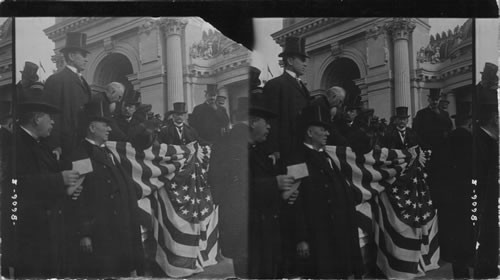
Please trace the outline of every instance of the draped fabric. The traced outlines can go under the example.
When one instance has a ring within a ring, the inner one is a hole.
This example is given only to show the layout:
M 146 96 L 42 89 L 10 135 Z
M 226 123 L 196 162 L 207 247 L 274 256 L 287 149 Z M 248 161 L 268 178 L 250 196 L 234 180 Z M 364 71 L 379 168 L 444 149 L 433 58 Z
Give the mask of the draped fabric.
M 138 202 L 140 210 L 141 225 L 146 258 L 153 262 L 168 277 L 186 277 L 203 271 L 206 266 L 217 264 L 218 244 L 218 208 L 213 204 L 211 191 L 206 181 L 211 148 L 194 142 L 181 146 L 161 144 L 156 144 L 145 150 L 135 150 L 130 143 L 120 142 L 108 142 L 107 145 L 142 190 L 142 197 Z
M 373 150 L 366 154 L 356 154 L 349 148 L 344 147 L 326 146 L 326 151 L 341 171 L 347 182 L 354 190 L 358 199 L 357 211 L 359 227 L 365 231 L 372 233 L 377 247 L 377 265 L 388 278 L 412 278 L 425 275 L 425 271 L 438 268 L 439 253 L 438 238 L 437 214 L 430 196 L 425 165 L 431 155 L 417 146 L 406 150 L 384 149 Z

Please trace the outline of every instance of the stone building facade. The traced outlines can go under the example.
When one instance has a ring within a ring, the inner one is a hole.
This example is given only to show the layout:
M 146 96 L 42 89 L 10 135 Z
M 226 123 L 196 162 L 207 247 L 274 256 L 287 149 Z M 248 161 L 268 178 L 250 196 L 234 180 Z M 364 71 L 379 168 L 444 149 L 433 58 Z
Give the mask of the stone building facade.
M 416 112 L 427 105 L 427 95 L 431 89 L 436 89 L 448 94 L 450 115 L 455 113 L 456 103 L 470 98 L 472 83 L 472 64 L 473 60 L 472 47 L 472 21 L 468 20 L 461 26 L 447 32 L 433 36 L 429 34 L 430 27 L 428 19 L 418 18 L 365 18 L 361 19 L 345 18 L 288 18 L 283 20 L 283 29 L 273 34 L 273 39 L 279 44 L 283 46 L 286 36 L 297 36 L 306 38 L 306 50 L 310 57 L 307 70 L 304 78 L 310 90 L 325 89 L 335 85 L 343 86 L 350 95 L 361 95 L 364 107 L 374 108 L 377 116 L 389 119 L 397 106 L 407 106 L 411 115 L 415 116 Z
M 0 26 L 0 102 L 12 100 L 13 80 L 12 72 L 13 62 L 12 50 L 13 46 L 12 37 L 12 18 L 6 18 Z
M 250 51 L 244 47 L 226 37 L 214 29 L 206 29 L 207 24 L 200 18 L 194 17 L 175 18 L 167 17 L 154 18 L 150 17 L 126 17 L 118 18 L 110 17 L 102 18 L 92 17 L 72 18 L 56 18 L 56 23 L 43 31 L 55 44 L 55 53 L 53 60 L 59 69 L 64 66 L 64 60 L 59 51 L 65 44 L 65 33 L 72 31 L 87 33 L 87 44 L 89 51 L 87 69 L 82 73 L 94 91 L 102 91 L 104 86 L 111 81 L 122 82 L 128 90 L 139 90 L 142 95 L 142 103 L 151 104 L 153 112 L 161 114 L 172 109 L 173 102 L 187 102 L 188 113 L 198 104 L 204 102 L 204 95 L 208 85 L 216 85 L 219 93 L 228 97 L 226 104 L 229 113 L 236 107 L 238 97 L 248 93 L 248 67 L 250 63 Z

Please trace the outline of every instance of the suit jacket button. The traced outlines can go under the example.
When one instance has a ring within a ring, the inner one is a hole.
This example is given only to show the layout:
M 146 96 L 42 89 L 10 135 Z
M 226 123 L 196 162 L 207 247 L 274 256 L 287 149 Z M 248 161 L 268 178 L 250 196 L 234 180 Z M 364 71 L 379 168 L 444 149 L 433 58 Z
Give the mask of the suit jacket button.
M 108 179 L 106 182 L 109 184 L 112 182 Z
M 113 199 L 114 199 L 114 195 L 110 195 L 110 198 Z

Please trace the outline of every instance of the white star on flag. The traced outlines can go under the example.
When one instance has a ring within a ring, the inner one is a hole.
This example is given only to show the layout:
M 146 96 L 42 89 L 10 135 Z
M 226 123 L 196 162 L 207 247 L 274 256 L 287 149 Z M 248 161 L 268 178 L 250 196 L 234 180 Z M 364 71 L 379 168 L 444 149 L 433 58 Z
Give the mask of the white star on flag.
M 196 176 L 194 172 L 191 176 L 191 177 L 193 180 L 196 179 Z
M 416 223 L 417 222 L 421 219 L 417 216 L 415 218 Z
M 194 212 L 193 215 L 193 217 L 196 217 L 194 218 L 198 217 L 198 212 Z
M 199 188 L 201 192 L 202 191 L 204 190 L 204 187 L 201 187 Z
M 408 214 L 404 214 L 404 218 L 407 219 L 409 219 L 410 215 Z
M 425 191 L 421 191 L 421 195 L 425 195 L 426 192 Z
M 416 204 L 415 203 L 412 205 L 414 209 L 416 208 Z
M 208 212 L 208 208 L 205 207 L 201 212 L 202 216 L 203 215 Z
M 182 212 L 184 215 L 188 214 L 189 211 L 187 210 L 182 210 Z
M 432 201 L 430 199 L 428 202 L 429 207 L 431 204 L 432 206 Z
M 188 190 L 188 186 L 186 186 L 188 185 L 184 186 L 181 188 L 185 191 Z
M 398 189 L 399 188 L 395 187 L 394 186 L 393 193 L 397 193 Z
M 208 201 L 212 200 L 211 199 L 210 196 L 207 195 L 205 199 Z
M 418 182 L 416 176 L 413 180 L 413 183 L 417 183 Z
M 187 201 L 191 199 L 192 198 L 188 195 L 187 195 L 183 197 L 185 198 L 184 199 Z
M 409 190 L 405 190 L 404 193 L 406 195 L 408 195 L 410 191 Z
M 410 200 L 406 200 L 406 204 L 409 205 L 411 204 L 411 201 Z
M 196 199 L 196 202 L 199 203 L 202 201 L 200 199 Z
M 177 185 L 174 181 L 171 185 L 171 188 L 174 189 L 178 186 Z
M 422 207 L 422 203 L 418 203 L 418 207 L 421 208 Z

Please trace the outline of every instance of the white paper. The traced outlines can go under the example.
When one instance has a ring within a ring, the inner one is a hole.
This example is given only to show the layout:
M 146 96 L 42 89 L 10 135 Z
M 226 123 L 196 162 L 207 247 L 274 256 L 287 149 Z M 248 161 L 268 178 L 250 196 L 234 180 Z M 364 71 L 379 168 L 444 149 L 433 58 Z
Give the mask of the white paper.
M 80 175 L 84 175 L 93 171 L 92 165 L 90 159 L 88 158 L 72 162 L 72 170 L 74 170 L 78 171 Z
M 288 191 L 284 191 L 282 194 L 282 196 L 284 200 L 288 200 L 288 199 L 298 188 L 301 182 L 302 181 L 295 181 L 297 182 L 293 183 L 291 187 Z
M 309 176 L 307 166 L 305 163 L 302 163 L 293 165 L 287 167 L 287 175 L 289 175 L 293 176 L 295 180 L 298 180 L 305 177 Z

